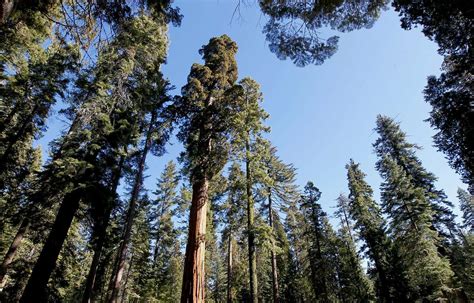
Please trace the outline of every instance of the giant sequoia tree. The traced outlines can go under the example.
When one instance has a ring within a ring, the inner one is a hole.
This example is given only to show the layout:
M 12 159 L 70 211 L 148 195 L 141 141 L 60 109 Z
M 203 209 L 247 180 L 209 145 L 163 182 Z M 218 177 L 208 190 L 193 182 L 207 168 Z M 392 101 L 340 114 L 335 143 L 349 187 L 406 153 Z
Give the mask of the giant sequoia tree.
M 183 285 L 181 297 L 181 302 L 203 302 L 205 286 L 204 267 L 208 193 L 209 182 L 224 166 L 228 157 L 229 142 L 228 138 L 232 130 L 232 123 L 228 118 L 236 112 L 233 105 L 237 78 L 237 65 L 235 59 L 237 48 L 236 44 L 227 36 L 213 38 L 199 51 L 205 61 L 204 65 L 194 63 L 188 77 L 188 82 L 182 89 L 182 96 L 176 106 L 180 115 L 181 125 L 178 137 L 184 143 L 186 151 L 182 155 L 186 169 L 190 174 L 193 190 L 189 222 L 188 241 L 186 248 L 186 253 L 183 277 Z

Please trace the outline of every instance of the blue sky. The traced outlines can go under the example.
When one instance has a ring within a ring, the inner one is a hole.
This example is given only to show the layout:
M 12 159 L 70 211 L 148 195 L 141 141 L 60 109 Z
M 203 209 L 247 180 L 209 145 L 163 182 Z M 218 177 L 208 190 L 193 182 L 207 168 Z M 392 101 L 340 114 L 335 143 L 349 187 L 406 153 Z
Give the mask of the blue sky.
M 323 193 L 321 200 L 324 209 L 331 213 L 340 192 L 348 192 L 345 165 L 352 157 L 367 174 L 367 180 L 375 190 L 377 199 L 381 180 L 374 168 L 376 158 L 371 147 L 377 136 L 373 131 L 377 113 L 395 117 L 407 133 L 409 140 L 424 147 L 418 154 L 425 167 L 439 177 L 438 187 L 444 189 L 451 200 L 457 204 L 456 193 L 458 186 L 465 188 L 460 179 L 448 165 L 444 155 L 431 146 L 433 131 L 425 120 L 429 116 L 430 106 L 424 102 L 422 92 L 428 75 L 438 74 L 442 59 L 436 52 L 436 45 L 425 37 L 419 30 L 405 31 L 400 28 L 399 19 L 393 10 L 386 11 L 371 29 L 357 31 L 340 35 L 339 51 L 321 66 L 296 67 L 289 61 L 280 61 L 270 51 L 261 30 L 265 22 L 256 5 L 241 8 L 241 18 L 231 18 L 237 1 L 225 0 L 182 0 L 174 3 L 181 8 L 184 17 L 181 27 L 169 29 L 170 42 L 168 63 L 163 69 L 165 75 L 178 90 L 184 85 L 192 63 L 202 61 L 197 51 L 213 37 L 227 33 L 239 46 L 237 57 L 240 78 L 250 76 L 259 82 L 265 98 L 264 107 L 271 115 L 267 123 L 273 129 L 269 137 L 278 148 L 280 157 L 286 162 L 293 163 L 298 170 L 298 184 L 303 185 L 309 180 L 313 181 Z M 177 157 L 182 146 L 173 139 L 166 155 L 160 158 L 149 157 L 146 187 L 153 191 L 154 185 L 166 162 Z M 50 130 L 39 142 L 43 147 L 57 133 L 62 124 L 57 117 L 51 117 Z

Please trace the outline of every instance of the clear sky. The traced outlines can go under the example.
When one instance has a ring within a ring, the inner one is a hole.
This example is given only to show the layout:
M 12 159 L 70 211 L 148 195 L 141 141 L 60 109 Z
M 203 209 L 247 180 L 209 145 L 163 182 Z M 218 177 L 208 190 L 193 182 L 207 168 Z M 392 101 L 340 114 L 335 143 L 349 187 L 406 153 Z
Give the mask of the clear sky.
M 286 163 L 293 163 L 298 170 L 298 184 L 302 186 L 310 179 L 323 192 L 321 200 L 324 209 L 330 213 L 340 192 L 347 192 L 345 164 L 352 158 L 361 165 L 378 198 L 381 180 L 374 168 L 376 160 L 372 147 L 377 135 L 373 131 L 376 115 L 381 114 L 393 117 L 402 124 L 402 129 L 407 132 L 409 140 L 424 147 L 418 154 L 425 167 L 439 178 L 438 187 L 444 189 L 451 200 L 457 205 L 456 192 L 459 186 L 465 188 L 460 179 L 448 165 L 444 155 L 431 146 L 433 131 L 425 120 L 429 116 L 430 106 L 424 102 L 422 92 L 428 75 L 438 74 L 442 59 L 436 52 L 436 45 L 425 37 L 419 30 L 405 31 L 401 29 L 399 19 L 393 10 L 386 11 L 371 29 L 355 31 L 347 34 L 340 34 L 339 51 L 321 66 L 296 67 L 289 61 L 279 61 L 269 49 L 261 30 L 265 22 L 256 5 L 241 8 L 241 18 L 232 18 L 237 0 L 181 0 L 174 3 L 181 8 L 184 17 L 181 27 L 169 29 L 170 45 L 167 65 L 163 69 L 165 75 L 178 90 L 184 85 L 192 63 L 202 61 L 198 51 L 212 37 L 227 33 L 239 46 L 237 57 L 240 77 L 250 76 L 260 83 L 265 98 L 264 107 L 271 115 L 267 123 L 273 129 L 269 137 L 279 151 L 279 155 Z M 177 157 L 182 145 L 173 140 L 168 149 L 168 154 L 161 158 L 149 157 L 146 187 L 153 191 L 154 185 L 166 162 Z M 61 125 L 57 117 L 51 117 L 50 130 L 40 142 L 44 147 Z

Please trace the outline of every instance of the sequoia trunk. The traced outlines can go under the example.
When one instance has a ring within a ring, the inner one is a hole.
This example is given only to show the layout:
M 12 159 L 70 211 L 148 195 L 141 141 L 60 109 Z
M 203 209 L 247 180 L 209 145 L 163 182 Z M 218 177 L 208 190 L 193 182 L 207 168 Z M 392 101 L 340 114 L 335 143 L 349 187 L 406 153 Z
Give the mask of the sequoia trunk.
M 208 180 L 204 178 L 193 183 L 193 193 L 190 214 L 188 238 L 184 267 L 181 300 L 182 303 L 200 303 L 204 302 L 205 294 L 205 243 L 207 212 L 208 188 Z

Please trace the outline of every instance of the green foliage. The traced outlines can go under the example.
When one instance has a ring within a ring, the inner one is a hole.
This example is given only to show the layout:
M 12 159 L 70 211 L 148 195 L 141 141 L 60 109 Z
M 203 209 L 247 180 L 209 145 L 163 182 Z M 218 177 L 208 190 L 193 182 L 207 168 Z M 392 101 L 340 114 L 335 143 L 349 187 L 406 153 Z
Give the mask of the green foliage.
M 370 28 L 378 18 L 381 12 L 388 4 L 388 0 L 342 1 L 292 1 L 260 0 L 259 4 L 263 13 L 269 17 L 263 31 L 269 44 L 270 49 L 280 60 L 289 58 L 298 66 L 304 66 L 310 64 L 321 64 L 337 51 L 338 36 L 324 38 L 319 35 L 322 28 L 329 28 L 343 32 L 364 28 Z
M 177 199 L 177 192 L 179 177 L 174 162 L 170 161 L 167 164 L 157 183 L 156 189 L 154 193 L 157 197 L 152 201 L 151 212 L 151 221 L 152 225 L 151 234 L 153 237 L 153 257 L 152 274 L 153 296 L 160 302 L 174 302 L 179 299 L 181 284 L 177 285 L 177 281 L 181 280 L 181 273 L 176 270 L 182 267 L 180 258 L 181 254 L 176 252 L 177 246 L 179 249 L 179 231 L 175 226 L 173 222 L 178 204 Z
M 399 199 L 412 200 L 417 199 L 412 208 L 411 212 L 415 212 L 414 216 L 431 216 L 432 218 L 423 218 L 434 226 L 439 234 L 445 238 L 452 238 L 456 231 L 456 227 L 452 210 L 453 205 L 447 198 L 445 193 L 435 187 L 436 177 L 425 169 L 415 153 L 420 147 L 415 144 L 407 142 L 405 133 L 401 130 L 399 125 L 391 118 L 378 115 L 376 130 L 380 136 L 374 144 L 375 151 L 379 159 L 375 167 L 385 179 L 392 178 L 392 181 L 387 181 L 384 186 L 392 187 L 392 190 L 388 189 L 384 191 L 383 195 L 397 195 L 396 189 L 400 190 L 402 188 L 413 187 L 411 193 L 407 192 Z M 388 197 L 382 198 L 386 201 L 397 201 L 397 197 Z M 387 211 L 392 212 L 392 206 L 387 205 Z M 414 195 L 412 198 L 408 195 Z
M 378 156 L 377 168 L 384 180 L 381 188 L 383 208 L 390 218 L 390 231 L 394 241 L 395 248 L 399 256 L 403 256 L 402 265 L 407 278 L 412 300 L 420 299 L 437 300 L 445 297 L 451 286 L 453 273 L 450 267 L 449 261 L 438 253 L 440 223 L 444 221 L 443 215 L 449 212 L 449 208 L 440 210 L 438 202 L 444 202 L 445 194 L 434 189 L 435 176 L 426 172 L 414 154 L 414 145 L 405 142 L 405 135 L 391 119 L 379 116 L 377 122 L 377 130 L 380 136 L 374 145 Z M 438 230 L 432 229 L 433 224 Z M 443 214 L 441 210 L 447 210 Z
M 235 109 L 232 105 L 233 94 L 236 89 L 237 71 L 237 65 L 234 57 L 237 51 L 237 45 L 227 35 L 211 39 L 208 44 L 201 48 L 200 53 L 205 61 L 205 65 L 193 64 L 188 78 L 188 82 L 182 89 L 182 96 L 176 103 L 176 110 L 181 121 L 180 130 L 178 137 L 185 145 L 186 151 L 181 157 L 185 164 L 186 170 L 190 172 L 192 182 L 203 179 L 210 179 L 220 171 L 227 161 L 229 149 L 228 137 L 233 125 L 227 117 L 235 113 Z
M 351 159 L 350 163 L 346 165 L 349 191 L 349 197 L 348 212 L 351 218 L 354 222 L 354 227 L 364 244 L 362 248 L 366 255 L 374 263 L 374 270 L 376 277 L 376 289 L 379 300 L 386 302 L 390 302 L 394 300 L 406 300 L 405 285 L 405 278 L 400 274 L 400 270 L 394 258 L 392 251 L 393 250 L 391 241 L 385 231 L 385 227 L 386 223 L 384 219 L 380 208 L 373 198 L 373 191 L 369 184 L 364 180 L 365 175 L 356 163 Z
M 374 145 L 378 160 L 376 167 L 384 180 L 381 187 L 383 215 L 359 166 L 351 160 L 347 167 L 350 196 L 339 196 L 337 214 L 342 224 L 336 233 L 320 203 L 321 192 L 309 181 L 301 198 L 295 183 L 296 169 L 279 158 L 276 149 L 266 137 L 268 115 L 262 107 L 263 98 L 259 84 L 248 77 L 238 80 L 235 42 L 225 35 L 211 39 L 200 51 L 204 64 L 193 64 L 180 97 L 170 98 L 171 86 L 161 72 L 168 48 L 167 23 L 178 24 L 182 16 L 170 1 L 85 1 L 17 1 L 0 2 L 0 230 L 0 253 L 5 255 L 16 235 L 22 236 L 0 287 L 0 301 L 18 302 L 49 233 L 63 217 L 56 213 L 75 196 L 79 201 L 63 238 L 51 238 L 49 243 L 64 243 L 45 289 L 51 302 L 75 302 L 81 299 L 89 267 L 96 252 L 99 256 L 92 300 L 106 302 L 111 293 L 106 284 L 115 274 L 118 242 L 130 240 L 118 297 L 127 302 L 177 302 L 180 298 L 183 268 L 183 227 L 187 222 L 191 194 L 187 182 L 209 181 L 206 244 L 206 301 L 223 302 L 229 292 L 232 302 L 274 301 L 273 277 L 278 276 L 280 302 L 393 302 L 442 301 L 453 302 L 474 300 L 473 184 L 472 49 L 472 9 L 461 1 L 392 1 L 405 29 L 421 25 L 424 34 L 439 45 L 439 51 L 445 58 L 442 75 L 429 78 L 424 97 L 434 107 L 428 120 L 437 130 L 435 143 L 467 184 L 469 192 L 458 190 L 463 222 L 458 229 L 446 194 L 435 186 L 436 177 L 425 169 L 416 155 L 417 145 L 409 143 L 397 122 L 379 115 L 376 129 L 380 136 Z M 281 59 L 290 58 L 296 65 L 321 64 L 337 51 L 338 36 L 323 39 L 320 32 L 324 27 L 343 32 L 370 27 L 389 3 L 385 0 L 349 1 L 284 1 L 262 0 L 257 3 L 268 19 L 264 29 L 271 50 Z M 180 124 L 178 137 L 186 149 L 181 158 L 185 168 L 181 174 L 170 161 L 158 180 L 153 200 L 142 187 L 148 152 L 161 157 L 176 122 Z M 41 149 L 32 146 L 47 128 L 47 119 L 58 100 L 68 107 L 62 111 L 71 124 L 52 144 L 52 156 L 42 168 Z M 138 207 L 129 211 L 120 195 L 123 191 L 121 181 L 135 189 L 131 194 Z M 131 223 L 131 239 L 123 237 L 126 223 Z M 369 262 L 366 275 L 358 247 Z M 105 236 L 99 247 L 97 233 L 101 226 Z M 221 174 L 228 164 L 228 173 Z
M 474 230 L 474 196 L 471 195 L 467 192 L 466 191 L 459 188 L 457 194 L 458 192 L 458 196 L 461 212 L 462 210 L 463 226 L 463 227 L 473 234 Z
M 438 52 L 444 56 L 443 71 L 438 77 L 430 76 L 425 91 L 425 99 L 432 107 L 428 121 L 438 131 L 434 137 L 434 141 L 439 150 L 444 152 L 452 168 L 456 170 L 462 177 L 463 181 L 468 184 L 470 193 L 474 195 L 474 118 L 472 101 L 473 97 L 473 53 L 472 55 L 474 26 L 472 5 L 465 1 L 445 1 L 439 0 L 431 1 L 425 0 L 419 1 L 395 0 L 392 5 L 400 15 L 402 28 L 407 29 L 420 26 L 423 34 L 438 44 Z
M 321 206 L 318 202 L 321 196 L 321 192 L 312 182 L 308 182 L 305 187 L 303 196 L 301 198 L 301 206 L 302 214 L 306 224 L 304 235 L 306 237 L 309 263 L 309 269 L 311 274 L 310 278 L 316 302 L 331 302 L 337 299 L 337 284 L 336 261 L 337 252 L 334 245 L 336 236 L 328 220 L 327 214 L 322 210 Z

